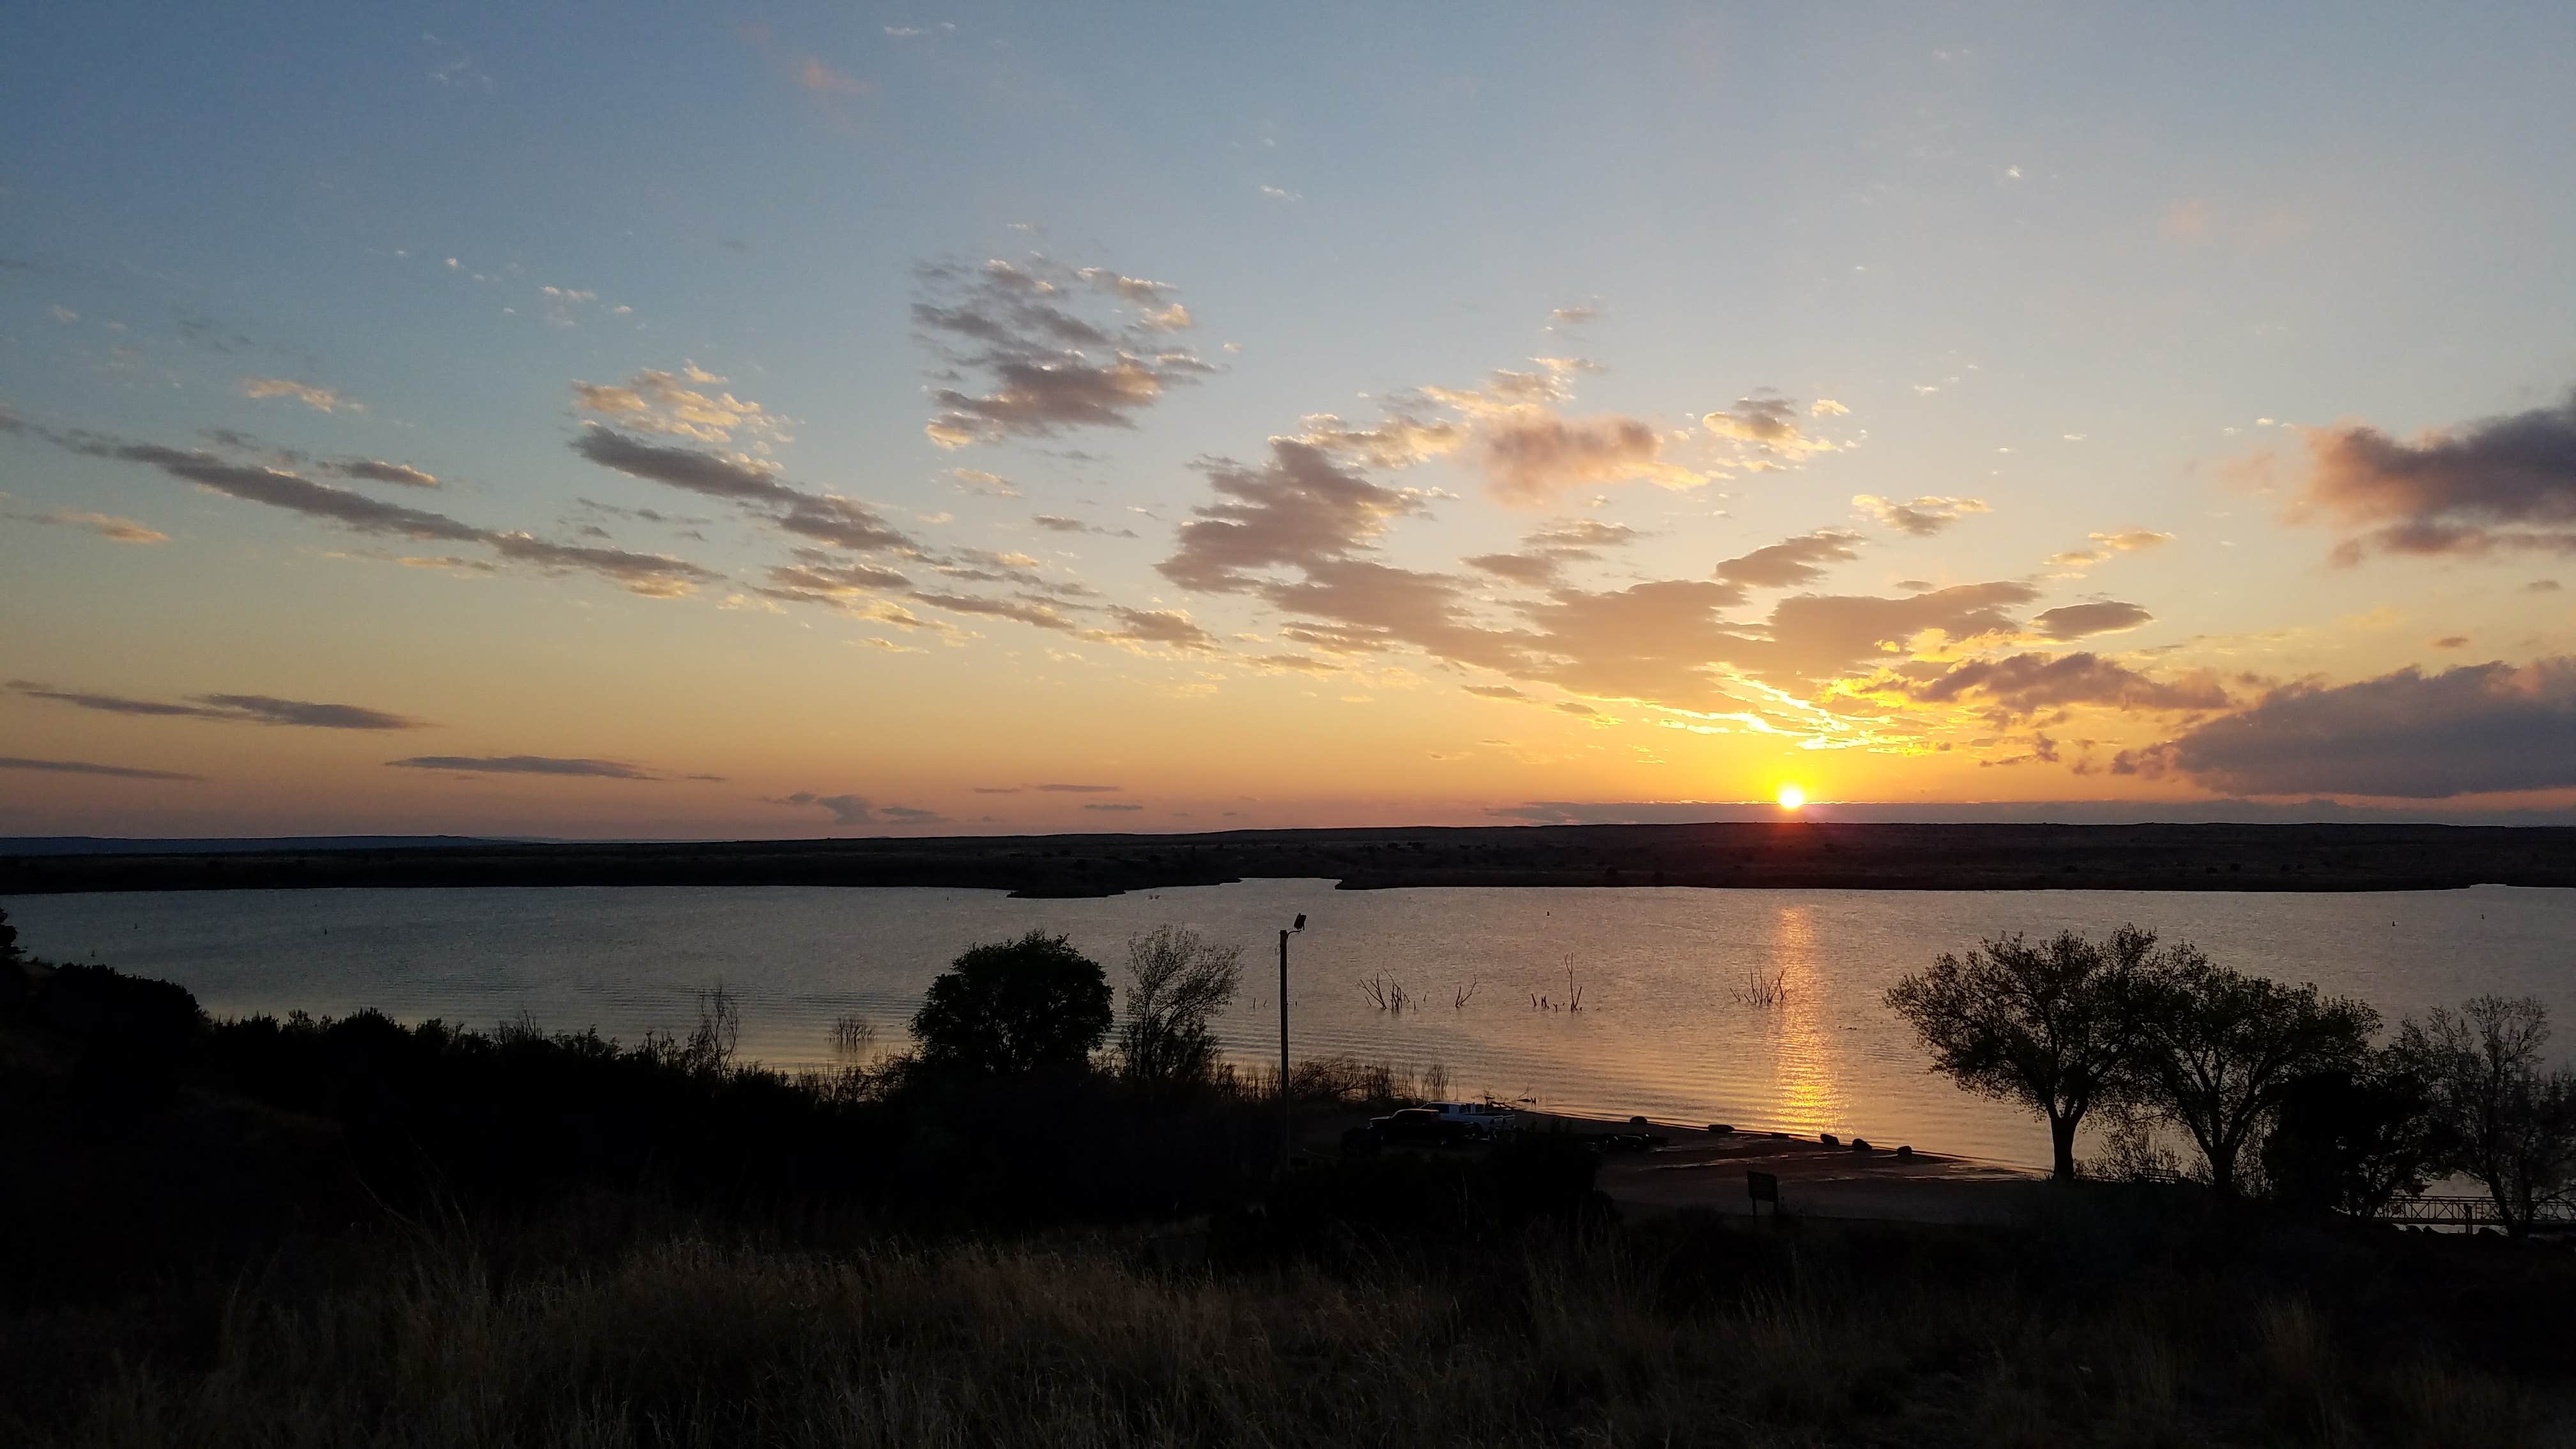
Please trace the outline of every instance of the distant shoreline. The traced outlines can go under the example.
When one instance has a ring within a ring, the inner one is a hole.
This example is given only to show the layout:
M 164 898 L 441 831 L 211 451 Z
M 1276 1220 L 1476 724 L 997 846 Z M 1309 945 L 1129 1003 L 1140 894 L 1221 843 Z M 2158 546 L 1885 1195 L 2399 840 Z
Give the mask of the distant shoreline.
M 1770 889 L 2341 892 L 2453 889 L 2475 885 L 2576 886 L 2576 827 L 2395 825 L 2093 825 L 1833 823 L 1791 820 L 1734 823 L 1239 831 L 1194 835 L 1080 835 L 668 843 L 536 843 L 492 841 L 382 848 L 240 848 L 203 852 L 0 855 L 0 896 L 86 892 L 246 889 L 598 886 L 895 886 L 994 889 L 1025 897 L 1072 898 L 1260 879 L 1334 879 L 1343 888 L 1649 886 Z

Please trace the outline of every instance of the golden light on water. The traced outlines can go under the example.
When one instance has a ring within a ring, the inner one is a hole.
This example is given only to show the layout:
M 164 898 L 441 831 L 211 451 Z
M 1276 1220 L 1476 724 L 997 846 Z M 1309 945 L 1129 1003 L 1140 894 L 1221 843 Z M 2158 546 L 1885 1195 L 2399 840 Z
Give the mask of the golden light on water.
M 1793 783 L 1784 783 L 1779 787 L 1776 798 L 1780 807 L 1785 810 L 1796 811 L 1802 808 L 1806 802 L 1806 793 L 1800 785 Z

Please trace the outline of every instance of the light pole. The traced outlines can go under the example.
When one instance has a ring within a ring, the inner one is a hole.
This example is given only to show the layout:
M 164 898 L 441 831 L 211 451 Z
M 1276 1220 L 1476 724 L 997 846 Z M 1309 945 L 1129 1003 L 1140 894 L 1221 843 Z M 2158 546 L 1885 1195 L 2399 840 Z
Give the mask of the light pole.
M 1298 913 L 1292 927 L 1279 931 L 1279 996 L 1280 1068 L 1279 1089 L 1281 1113 L 1281 1148 L 1280 1167 L 1283 1172 L 1288 1168 L 1293 1154 L 1293 1102 L 1290 1087 L 1288 979 L 1288 949 L 1290 936 L 1303 930 L 1306 924 L 1306 915 Z

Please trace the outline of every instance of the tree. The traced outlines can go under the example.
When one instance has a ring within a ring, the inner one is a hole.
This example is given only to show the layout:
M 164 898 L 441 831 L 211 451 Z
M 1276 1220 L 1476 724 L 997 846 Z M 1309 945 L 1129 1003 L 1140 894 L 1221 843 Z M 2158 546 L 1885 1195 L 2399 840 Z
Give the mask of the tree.
M 2576 1073 L 2541 1071 L 2541 1050 L 2550 1033 L 2545 1005 L 2533 998 L 2510 999 L 2491 995 L 2470 1000 L 2459 1013 L 2437 1007 L 2425 1023 L 2405 1022 L 2397 1048 L 2423 1077 L 2451 1146 L 2448 1164 L 2485 1185 L 2510 1235 L 2528 1234 L 2541 1206 L 2563 1198 L 2576 1183 Z
M 1933 1056 L 1933 1070 L 1950 1076 L 1967 1090 L 2025 1105 L 2043 1114 L 2051 1131 L 2055 1179 L 2066 1182 L 2075 1176 L 2074 1141 L 2088 1110 L 2122 1099 L 2134 1086 L 2134 1067 L 2141 1036 L 2141 988 L 2155 944 L 2155 935 L 2126 925 L 2099 943 L 2067 931 L 2037 946 L 2018 934 L 1990 941 L 1962 957 L 1944 953 L 1927 972 L 1907 977 L 1886 993 L 1888 1006 L 1906 1018 Z
M 22 958 L 18 944 L 18 933 L 15 927 L 9 923 L 5 910 L 0 910 L 0 967 L 15 967 Z
M 1189 1086 L 1207 1081 L 1216 1060 L 1216 1045 L 1211 1023 L 1233 999 L 1240 985 L 1240 946 L 1217 947 L 1191 929 L 1168 924 L 1130 939 L 1125 1015 L 1117 1031 L 1121 1069 L 1133 1081 L 1157 1087 Z
M 2220 966 L 2189 945 L 2177 945 L 2160 956 L 2147 993 L 2144 1066 L 2154 1104 L 2188 1131 L 2206 1159 L 2212 1186 L 2223 1196 L 2239 1195 L 2241 1153 L 2300 1079 L 2322 1073 L 2352 1071 L 2364 1063 L 2379 1017 L 2370 1007 L 2348 998 L 2325 998 L 2313 984 L 2292 987 Z
M 972 946 L 932 983 L 910 1026 L 925 1066 L 1000 1075 L 1082 1064 L 1111 1026 L 1111 991 L 1102 967 L 1074 949 L 1065 936 L 1032 931 L 1017 940 Z
M 2259 1156 L 2269 1192 L 2281 1201 L 2313 1210 L 2367 1217 L 2381 1213 L 2397 1194 L 2419 1192 L 2442 1160 L 2445 1141 L 2425 1082 L 2402 1052 L 2393 1048 L 2369 1054 L 2358 1069 L 2318 1072 L 2291 1082 L 2283 1091 Z

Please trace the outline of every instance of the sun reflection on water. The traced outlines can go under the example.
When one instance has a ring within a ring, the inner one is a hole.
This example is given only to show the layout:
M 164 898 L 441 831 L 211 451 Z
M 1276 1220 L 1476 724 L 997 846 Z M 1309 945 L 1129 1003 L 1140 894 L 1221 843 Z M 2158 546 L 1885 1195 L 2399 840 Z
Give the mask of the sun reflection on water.
M 1768 1011 L 1775 1018 L 1769 1038 L 1780 1122 L 1784 1129 L 1807 1134 L 1836 1129 L 1842 1124 L 1847 1105 L 1836 1062 L 1836 1045 L 1825 1018 L 1824 987 L 1817 949 L 1813 906 L 1784 904 L 1773 915 L 1768 969 L 1780 974 L 1784 990 L 1778 1003 Z

